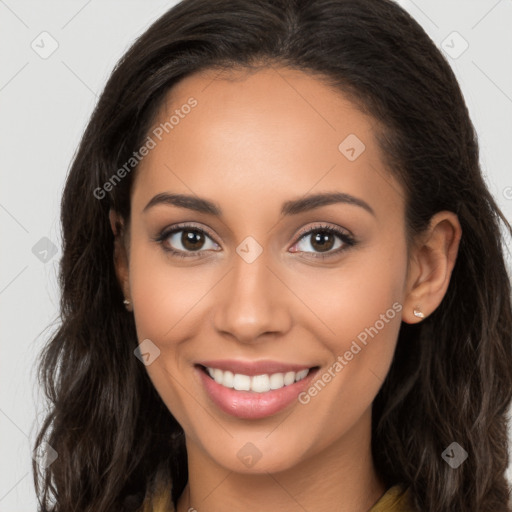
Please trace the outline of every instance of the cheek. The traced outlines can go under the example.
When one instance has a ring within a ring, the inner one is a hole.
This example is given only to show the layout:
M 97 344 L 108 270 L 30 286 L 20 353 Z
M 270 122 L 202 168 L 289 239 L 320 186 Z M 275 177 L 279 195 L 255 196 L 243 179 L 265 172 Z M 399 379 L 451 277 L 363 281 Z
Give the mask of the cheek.
M 130 291 L 132 295 L 137 330 L 140 340 L 147 338 L 157 340 L 162 343 L 167 339 L 179 339 L 179 332 L 184 332 L 185 326 L 194 325 L 199 309 L 201 299 L 211 287 L 208 283 L 214 278 L 212 269 L 206 270 L 206 266 L 186 267 L 172 262 L 161 250 L 142 246 L 137 248 L 134 243 L 130 261 Z
M 326 329 L 323 325 L 310 328 L 318 333 L 316 337 L 329 352 L 328 362 L 319 372 L 309 387 L 299 398 L 300 403 L 304 405 L 304 418 L 316 417 L 325 419 L 319 435 L 321 446 L 326 447 L 337 439 L 341 432 L 348 432 L 353 426 L 358 425 L 361 418 L 370 408 L 384 381 L 391 365 L 401 323 L 402 304 L 393 295 L 393 283 L 385 279 L 377 286 L 358 285 L 354 275 L 352 279 L 345 280 L 346 290 L 334 294 L 337 300 L 332 302 L 324 312 L 324 320 L 335 334 L 325 334 Z M 314 424 L 310 428 L 315 431 Z
M 399 240 L 388 246 L 380 245 L 378 249 L 361 251 L 358 256 L 346 260 L 346 264 L 329 274 L 320 272 L 313 281 L 310 276 L 302 276 L 298 282 L 303 294 L 309 288 L 308 305 L 315 315 L 310 315 L 307 327 L 329 352 L 330 361 L 303 397 L 303 403 L 314 402 L 317 409 L 325 409 L 326 416 L 331 406 L 345 411 L 348 416 L 337 417 L 333 423 L 333 432 L 348 425 L 370 406 L 384 381 L 392 361 L 401 324 L 403 291 L 406 269 L 406 250 Z M 322 394 L 321 400 L 314 398 Z
M 179 266 L 179 259 L 171 261 L 166 254 L 155 248 L 133 243 L 130 255 L 130 291 L 133 303 L 138 342 L 149 339 L 158 347 L 160 354 L 146 369 L 153 384 L 167 407 L 182 426 L 189 432 L 194 432 L 189 422 L 197 413 L 197 404 L 186 391 L 189 386 L 193 358 L 196 353 L 195 344 L 199 338 L 199 329 L 204 325 L 205 319 L 204 306 L 207 302 L 205 295 L 212 289 L 218 279 L 217 270 L 207 266 Z
M 406 264 L 407 258 L 406 247 L 397 239 L 388 243 L 352 252 L 338 267 L 331 269 L 313 269 L 301 272 L 295 272 L 288 277 L 297 296 L 302 297 L 309 311 L 303 310 L 302 320 L 296 319 L 300 323 L 308 322 L 308 329 L 327 346 L 333 355 L 339 355 L 350 349 L 351 342 L 357 338 L 363 343 L 371 339 L 378 339 L 380 345 L 388 342 L 393 343 L 396 339 L 400 325 L 404 286 L 406 277 Z

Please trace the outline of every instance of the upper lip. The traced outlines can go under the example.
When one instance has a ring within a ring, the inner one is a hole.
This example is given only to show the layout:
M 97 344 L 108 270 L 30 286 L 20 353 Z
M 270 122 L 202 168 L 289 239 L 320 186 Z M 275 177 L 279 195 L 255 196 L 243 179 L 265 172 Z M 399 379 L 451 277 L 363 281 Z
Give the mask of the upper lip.
M 269 360 L 251 361 L 231 360 L 224 359 L 220 360 L 201 361 L 196 364 L 206 367 L 215 368 L 225 371 L 230 371 L 235 374 L 241 374 L 251 376 L 265 374 L 284 373 L 293 371 L 294 372 L 312 368 L 315 365 L 303 364 L 293 364 Z

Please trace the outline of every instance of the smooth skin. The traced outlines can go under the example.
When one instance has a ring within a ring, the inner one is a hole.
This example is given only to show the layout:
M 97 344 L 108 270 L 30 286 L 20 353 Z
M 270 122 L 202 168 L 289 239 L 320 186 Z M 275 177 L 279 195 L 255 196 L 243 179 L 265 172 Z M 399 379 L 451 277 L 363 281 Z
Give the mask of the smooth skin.
M 456 214 L 446 211 L 435 214 L 428 229 L 411 248 L 406 245 L 403 189 L 386 168 L 373 131 L 376 122 L 356 108 L 346 97 L 309 74 L 282 67 L 265 67 L 256 71 L 205 71 L 188 76 L 171 89 L 153 126 L 164 122 L 192 96 L 199 102 L 148 154 L 138 167 L 131 200 L 131 218 L 128 226 L 111 211 L 111 225 L 116 237 L 115 263 L 120 284 L 133 309 L 139 342 L 149 338 L 162 352 L 146 369 L 160 396 L 185 431 L 189 465 L 189 482 L 179 501 L 177 511 L 222 512 L 229 510 L 259 511 L 263 510 L 327 512 L 365 512 L 387 491 L 375 470 L 371 454 L 371 406 L 391 365 L 401 321 L 414 323 L 422 320 L 412 314 L 418 305 L 427 317 L 438 307 L 447 289 L 462 233 Z M 320 366 L 320 376 L 348 349 L 359 333 L 374 324 L 396 302 L 403 308 L 308 404 L 295 403 L 275 415 L 257 420 L 238 419 L 221 411 L 208 399 L 193 364 L 210 359 L 273 360 Z M 362 200 L 371 207 L 373 214 L 357 204 L 335 203 L 288 215 L 279 214 L 284 203 L 314 194 L 339 191 Z M 161 193 L 193 195 L 214 202 L 223 213 L 219 216 L 162 203 L 145 208 L 152 199 Z M 206 232 L 202 245 L 182 245 L 182 231 L 157 242 L 161 232 L 185 221 Z M 315 233 L 300 234 L 320 226 L 331 226 L 351 235 L 357 244 L 350 246 L 333 234 L 324 247 L 314 243 Z M 337 147 L 351 133 L 365 144 L 365 150 L 352 162 Z M 264 251 L 249 264 L 235 250 L 250 235 Z M 251 467 L 246 467 L 236 453 L 249 442 L 256 446 L 262 457 Z M 165 250 L 171 248 L 191 256 L 180 258 Z

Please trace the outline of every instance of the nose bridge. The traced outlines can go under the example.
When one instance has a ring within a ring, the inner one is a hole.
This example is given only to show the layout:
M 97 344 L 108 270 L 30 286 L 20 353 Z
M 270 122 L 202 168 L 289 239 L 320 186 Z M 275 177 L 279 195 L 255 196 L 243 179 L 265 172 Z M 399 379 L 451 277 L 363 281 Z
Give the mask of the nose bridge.
M 215 316 L 215 327 L 220 331 L 229 333 L 242 342 L 256 341 L 261 334 L 281 332 L 289 327 L 289 319 L 286 311 L 285 300 L 278 288 L 283 286 L 270 270 L 269 254 L 265 251 L 256 251 L 249 240 L 247 245 L 241 243 L 237 249 L 237 253 L 233 259 L 233 267 L 223 285 L 217 310 Z

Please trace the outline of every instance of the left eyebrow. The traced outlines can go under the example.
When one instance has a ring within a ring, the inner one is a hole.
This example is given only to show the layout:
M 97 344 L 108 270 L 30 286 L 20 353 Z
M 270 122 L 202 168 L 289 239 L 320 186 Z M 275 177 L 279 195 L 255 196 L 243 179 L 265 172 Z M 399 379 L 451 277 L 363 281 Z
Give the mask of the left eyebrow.
M 292 215 L 300 213 L 324 206 L 339 203 L 352 204 L 360 207 L 364 209 L 374 216 L 376 216 L 374 211 L 370 205 L 363 200 L 354 196 L 344 193 L 336 192 L 334 193 L 323 193 L 306 196 L 298 200 L 288 201 L 284 203 L 281 210 L 281 214 L 285 216 Z
M 281 210 L 281 215 L 286 216 L 294 215 L 324 206 L 339 203 L 349 204 L 361 207 L 374 216 L 375 213 L 371 206 L 363 200 L 349 194 L 338 192 L 332 193 L 322 193 L 310 195 L 283 203 Z M 153 197 L 144 208 L 143 212 L 158 204 L 165 204 L 188 209 L 196 211 L 201 213 L 210 214 L 218 217 L 222 216 L 222 210 L 217 204 L 209 200 L 192 195 L 180 194 L 160 193 Z

